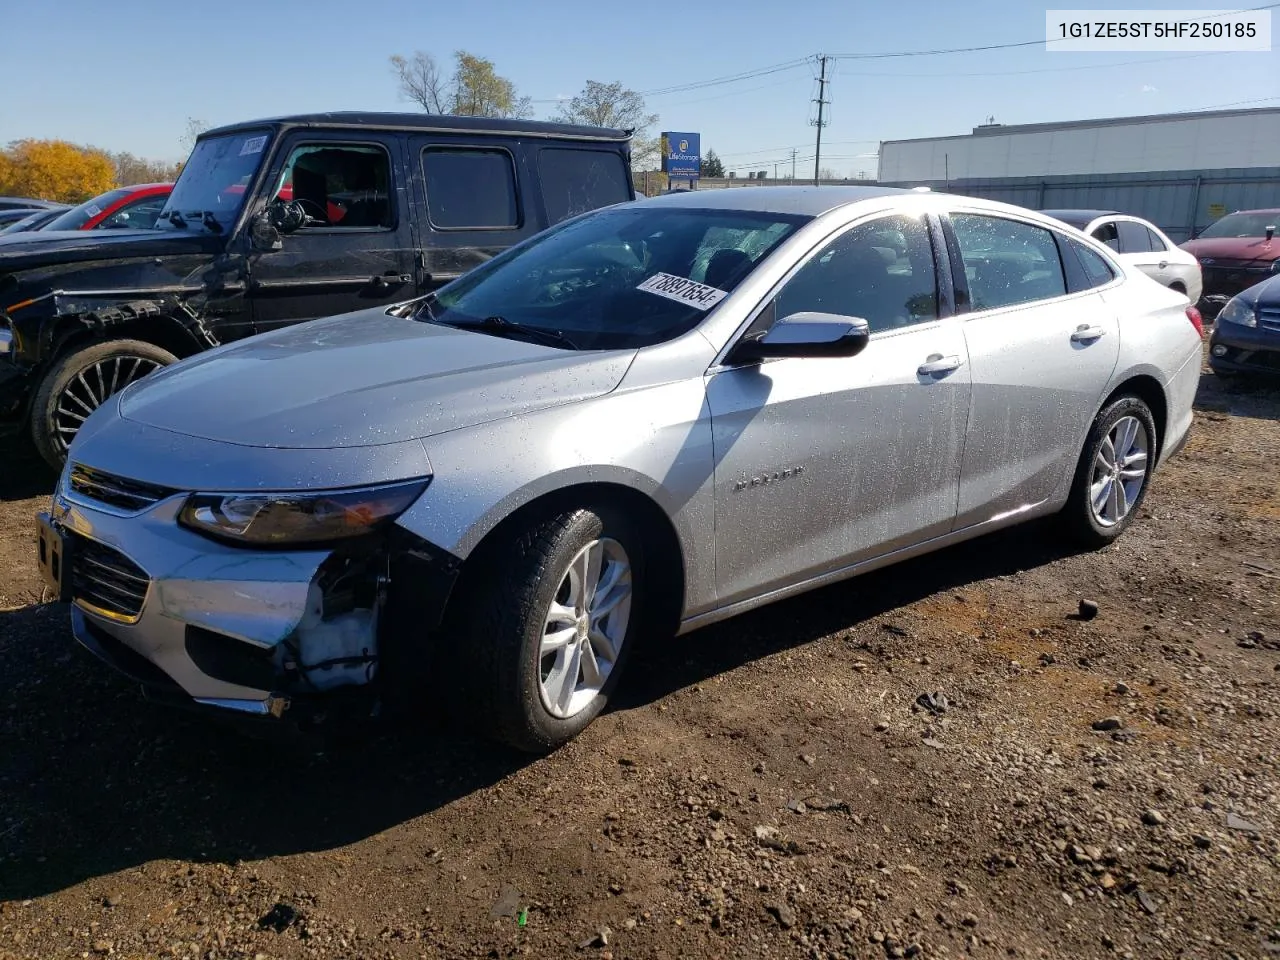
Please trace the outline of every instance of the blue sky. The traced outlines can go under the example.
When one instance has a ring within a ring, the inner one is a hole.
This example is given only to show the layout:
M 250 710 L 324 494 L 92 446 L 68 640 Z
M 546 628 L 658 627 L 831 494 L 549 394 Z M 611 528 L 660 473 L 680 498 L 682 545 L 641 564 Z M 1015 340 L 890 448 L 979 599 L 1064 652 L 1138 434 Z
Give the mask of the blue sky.
M 399 97 L 386 58 L 422 48 L 446 62 L 457 48 L 486 57 L 525 94 L 545 102 L 578 91 L 586 80 L 619 81 L 641 93 L 754 71 L 818 54 L 856 54 L 1016 42 L 1043 38 L 1046 7 L 1019 0 L 995 0 L 982 6 L 934 0 L 872 4 L 846 0 L 811 0 L 801 6 L 755 0 L 710 4 L 608 4 L 595 0 L 460 4 L 374 0 L 340 4 L 322 0 L 219 0 L 208 4 L 152 0 L 42 0 L 8 4 L 4 18 L 5 88 L 0 100 L 0 143 L 25 137 L 60 138 L 159 159 L 178 159 L 188 116 L 213 124 L 286 113 L 328 109 L 411 110 Z M 1034 46 L 992 52 L 835 63 L 822 163 L 842 175 L 875 171 L 874 153 L 879 140 L 962 133 L 991 116 L 1006 124 L 1189 110 L 1264 98 L 1241 106 L 1280 106 L 1280 52 L 1223 54 L 1051 53 Z M 805 63 L 737 82 L 647 97 L 664 130 L 695 131 L 736 170 L 787 168 L 790 149 L 812 158 L 816 67 Z M 1111 5 L 1127 9 L 1168 7 L 1137 0 Z M 554 101 L 538 103 L 539 117 L 555 111 Z M 813 175 L 811 159 L 799 164 L 800 175 Z

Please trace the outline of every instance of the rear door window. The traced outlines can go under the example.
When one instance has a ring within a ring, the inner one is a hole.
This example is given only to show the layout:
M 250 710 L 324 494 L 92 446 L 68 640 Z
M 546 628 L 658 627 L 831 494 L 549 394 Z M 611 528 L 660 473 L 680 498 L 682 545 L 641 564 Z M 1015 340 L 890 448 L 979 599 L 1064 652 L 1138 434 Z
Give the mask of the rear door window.
M 1120 252 L 1128 254 L 1152 252 L 1149 236 L 1149 232 L 1144 225 L 1131 221 L 1120 221 L 1118 225 L 1120 237 Z
M 1116 222 L 1106 222 L 1096 227 L 1092 232 L 1092 236 L 1113 250 L 1119 252 L 1119 237 Z
M 951 214 L 951 221 L 967 278 L 971 306 L 974 311 L 989 310 L 1064 296 L 1067 290 L 1062 261 L 1052 231 L 1022 222 L 992 216 L 973 214 Z
M 564 148 L 542 148 L 538 155 L 538 168 L 549 225 L 591 210 L 632 199 L 628 171 L 621 154 L 613 151 Z
M 518 228 L 521 223 L 513 160 L 510 153 L 501 149 L 428 147 L 422 157 L 429 223 L 435 230 L 509 230 Z

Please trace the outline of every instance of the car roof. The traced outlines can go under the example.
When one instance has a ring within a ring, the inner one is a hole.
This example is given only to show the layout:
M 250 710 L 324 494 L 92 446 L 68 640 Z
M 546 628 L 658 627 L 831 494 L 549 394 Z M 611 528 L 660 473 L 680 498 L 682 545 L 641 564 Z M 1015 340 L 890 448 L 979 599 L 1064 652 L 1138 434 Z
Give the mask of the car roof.
M 1223 216 L 1235 214 L 1280 214 L 1280 208 L 1257 208 L 1255 209 L 1248 209 L 1232 211 L 1232 214 L 1227 214 Z
M 709 209 L 727 209 L 753 212 L 817 216 L 839 207 L 877 198 L 892 196 L 921 196 L 918 192 L 906 188 L 843 186 L 770 186 L 754 188 L 745 187 L 678 191 L 640 201 L 647 204 Z
M 1041 211 L 1045 216 L 1049 216 L 1075 226 L 1080 227 L 1102 217 L 1132 216 L 1113 210 L 1075 209 L 1050 209 Z M 1134 216 L 1133 219 L 1141 219 Z
M 265 126 L 280 128 L 303 127 L 348 128 L 400 130 L 404 129 L 483 134 L 517 135 L 567 139 L 606 140 L 624 142 L 631 138 L 631 130 L 613 129 L 529 120 L 407 113 L 351 111 L 339 111 L 281 116 L 237 123 L 204 131 L 199 139 L 241 131 L 260 129 Z

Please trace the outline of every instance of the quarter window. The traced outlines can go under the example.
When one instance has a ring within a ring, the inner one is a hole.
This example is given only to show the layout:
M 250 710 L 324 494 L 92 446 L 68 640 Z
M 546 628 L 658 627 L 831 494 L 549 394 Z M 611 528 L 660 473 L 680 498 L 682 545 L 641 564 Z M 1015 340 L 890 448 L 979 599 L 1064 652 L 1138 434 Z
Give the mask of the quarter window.
M 1062 296 L 1067 292 L 1063 266 L 1052 231 L 1017 221 L 977 214 L 952 214 L 951 220 L 967 278 L 970 303 L 973 310 L 990 310 Z
M 1168 247 L 1164 240 L 1156 232 L 1147 227 L 1147 233 L 1151 251 L 1156 252 L 1166 252 Z
M 1081 263 L 1087 282 L 1086 290 L 1104 285 L 1114 280 L 1115 274 L 1111 267 L 1103 257 L 1083 244 L 1067 239 L 1066 241 L 1077 256 Z
M 282 172 L 276 199 L 297 201 L 309 218 L 308 227 L 353 229 L 390 228 L 395 220 L 390 197 L 390 164 L 385 150 L 376 146 L 327 144 L 309 144 L 294 148 Z
M 905 216 L 893 216 L 858 225 L 832 241 L 805 263 L 778 294 L 775 303 L 775 316 L 779 318 L 799 312 L 820 312 L 866 319 L 873 333 L 931 321 L 939 317 L 935 264 L 927 226 L 922 219 Z
M 430 223 L 435 229 L 450 230 L 483 229 L 514 229 L 520 225 L 513 162 L 510 154 L 504 150 L 429 148 L 422 154 Z
M 539 151 L 538 168 L 549 225 L 591 210 L 631 200 L 628 173 L 621 154 L 611 151 L 562 148 L 546 148 Z

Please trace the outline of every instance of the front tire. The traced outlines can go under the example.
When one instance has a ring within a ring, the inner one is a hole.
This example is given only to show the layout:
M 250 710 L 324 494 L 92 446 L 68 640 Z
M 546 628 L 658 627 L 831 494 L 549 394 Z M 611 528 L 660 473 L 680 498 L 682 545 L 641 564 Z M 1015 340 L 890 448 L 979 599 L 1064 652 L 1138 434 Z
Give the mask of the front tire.
M 62 470 L 69 447 L 81 425 L 109 396 L 147 374 L 177 361 L 175 355 L 148 342 L 130 339 L 110 339 L 71 351 L 57 360 L 45 375 L 35 393 L 31 415 L 31 436 L 37 450 L 46 462 L 56 470 Z
M 534 522 L 490 545 L 450 605 L 449 624 L 441 638 L 454 649 L 449 674 L 457 679 L 462 709 L 478 728 L 515 748 L 532 753 L 548 753 L 577 736 L 606 706 L 639 631 L 645 582 L 643 539 L 619 512 L 599 507 L 567 510 Z
M 1097 415 L 1081 455 L 1063 517 L 1069 533 L 1084 546 L 1094 548 L 1105 546 L 1119 537 L 1133 520 L 1142 505 L 1158 455 L 1158 439 L 1152 414 L 1146 403 L 1136 396 L 1128 395 L 1114 400 Z

